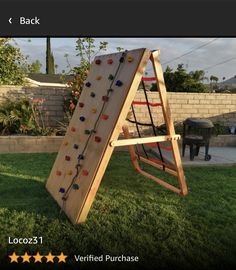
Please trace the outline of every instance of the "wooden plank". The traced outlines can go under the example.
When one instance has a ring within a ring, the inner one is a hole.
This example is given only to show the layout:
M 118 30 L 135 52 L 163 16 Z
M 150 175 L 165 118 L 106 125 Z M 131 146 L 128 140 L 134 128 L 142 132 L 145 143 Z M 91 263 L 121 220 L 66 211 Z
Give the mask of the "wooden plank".
M 136 145 L 141 144 L 145 144 L 155 142 L 161 142 L 174 140 L 178 140 L 180 139 L 180 135 L 172 135 L 174 136 L 169 135 L 166 135 L 162 136 L 156 136 L 143 138 L 139 138 L 125 139 L 113 141 L 110 142 L 110 145 L 114 147 L 119 146 Z
M 86 81 L 92 84 L 84 88 L 62 144 L 47 182 L 46 187 L 56 201 L 73 223 L 79 223 L 85 221 L 108 163 L 114 147 L 110 147 L 109 142 L 117 139 L 123 122 L 128 112 L 131 103 L 134 97 L 150 55 L 150 51 L 145 49 L 138 49 L 126 53 L 124 64 L 119 62 L 123 53 L 118 53 L 96 57 Z M 109 101 L 104 104 L 102 97 L 106 95 L 108 90 L 111 86 L 111 82 L 108 78 L 111 74 L 116 76 L 115 81 L 120 80 L 123 84 L 120 86 L 112 85 L 113 90 L 109 96 Z M 76 176 L 76 172 L 77 156 L 85 149 L 85 159 L 81 161 L 81 166 Z M 73 177 L 79 186 L 77 190 L 70 188 Z M 93 129 L 95 124 L 96 134 L 88 135 L 83 131 Z M 104 114 L 108 116 L 108 120 L 100 119 Z M 66 195 L 59 192 L 62 187 L 66 191 Z M 95 136 L 102 140 L 98 143 L 95 142 Z M 96 64 L 97 59 L 101 59 L 101 65 Z M 127 61 L 131 55 L 134 61 Z M 107 63 L 108 59 L 112 59 L 112 64 Z M 66 156 L 70 157 L 69 161 L 64 160 Z M 95 97 L 90 96 L 91 92 L 95 93 Z M 84 121 L 80 121 L 81 116 L 85 117 Z M 73 148 L 74 144 L 78 145 L 78 149 Z M 86 171 L 89 175 L 84 175 L 82 171 Z M 92 109 L 97 109 L 96 113 L 92 112 Z M 57 175 L 58 170 L 62 175 Z M 78 106 L 83 103 L 83 107 Z M 117 73 L 118 65 L 120 67 Z M 100 80 L 96 79 L 100 76 Z
M 153 52 L 151 56 L 151 59 L 154 71 L 157 81 L 157 87 L 162 105 L 162 110 L 166 125 L 167 129 L 167 134 L 173 136 L 175 135 L 175 131 L 173 121 L 171 117 L 171 112 L 167 97 L 166 89 L 164 79 L 162 68 L 160 62 L 160 51 L 158 50 L 154 52 Z M 175 164 L 177 169 L 178 180 L 180 187 L 182 196 L 183 195 L 187 195 L 188 192 L 184 173 L 183 169 L 180 155 L 177 141 L 173 140 L 172 139 L 171 143 L 173 151 L 173 155 Z
M 166 188 L 171 190 L 176 193 L 181 194 L 181 189 L 177 188 L 158 178 L 148 173 L 141 169 L 141 168 L 139 165 L 138 158 L 133 145 L 129 145 L 128 147 L 133 164 L 136 171 L 146 177 L 156 182 Z M 127 138 L 131 138 L 128 128 L 128 126 L 123 126 L 123 128 L 124 136 Z M 151 163 L 153 162 L 148 162 L 146 161 L 148 160 L 141 157 L 139 158 L 144 162 L 148 163 L 148 164 L 157 168 L 159 168 L 155 165 Z M 167 169 L 169 173 L 175 175 L 175 172 L 171 170 Z
M 112 132 L 107 143 L 107 146 L 99 165 L 99 171 L 97 171 L 96 175 L 93 182 L 87 195 L 86 201 L 81 209 L 81 213 L 78 216 L 77 223 L 84 222 L 86 218 L 100 184 L 101 180 L 109 161 L 112 154 L 114 148 L 110 146 L 109 142 L 113 140 L 117 140 L 118 137 L 122 129 L 122 126 L 125 120 L 129 110 L 131 103 L 134 99 L 137 90 L 145 70 L 145 68 L 150 57 L 151 53 L 148 49 L 144 49 L 139 64 L 133 76 L 130 84 L 126 92 L 126 96 L 123 100 L 123 103 L 121 108 L 120 113 L 113 128 Z

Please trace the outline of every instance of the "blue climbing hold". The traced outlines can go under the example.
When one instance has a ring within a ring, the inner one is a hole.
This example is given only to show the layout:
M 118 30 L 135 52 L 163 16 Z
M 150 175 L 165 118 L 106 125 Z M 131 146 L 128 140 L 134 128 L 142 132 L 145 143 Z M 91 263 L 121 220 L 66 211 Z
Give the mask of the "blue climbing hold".
M 82 116 L 78 119 L 80 119 L 80 121 L 84 122 L 85 121 L 85 117 L 83 116 Z
M 121 86 L 123 85 L 123 82 L 119 80 L 116 81 L 116 86 L 120 87 Z
M 64 188 L 60 188 L 59 191 L 61 193 L 65 193 L 65 189 Z
M 91 84 L 90 82 L 86 82 L 86 84 L 85 84 L 88 88 L 89 86 L 90 88 Z

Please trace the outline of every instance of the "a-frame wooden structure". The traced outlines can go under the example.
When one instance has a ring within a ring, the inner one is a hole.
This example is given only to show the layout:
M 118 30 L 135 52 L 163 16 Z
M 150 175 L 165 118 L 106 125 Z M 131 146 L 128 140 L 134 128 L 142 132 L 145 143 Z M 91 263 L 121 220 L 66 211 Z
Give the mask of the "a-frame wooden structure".
M 187 188 L 178 147 L 177 140 L 181 137 L 175 134 L 174 126 L 171 117 L 159 55 L 159 51 L 152 52 L 147 49 L 139 49 L 135 50 L 101 56 L 97 56 L 92 64 L 89 74 L 75 111 L 49 177 L 46 187 L 53 197 L 69 218 L 73 224 L 84 222 L 90 209 L 115 146 L 128 146 L 134 166 L 138 172 L 177 193 L 181 195 L 187 195 Z M 144 138 L 131 138 L 127 126 L 124 126 L 125 120 L 135 96 L 146 67 L 149 60 L 151 60 L 157 81 L 157 86 L 162 108 L 162 111 L 167 129 L 167 134 L 164 136 L 156 136 Z M 159 169 L 163 168 L 161 165 L 142 157 L 136 155 L 134 145 L 150 143 L 167 141 L 171 144 L 174 161 L 174 169 L 165 168 L 166 172 L 176 176 L 179 186 L 178 188 L 173 186 L 158 178 L 144 171 L 139 167 L 138 158 L 143 161 Z M 126 139 L 117 140 L 122 128 Z

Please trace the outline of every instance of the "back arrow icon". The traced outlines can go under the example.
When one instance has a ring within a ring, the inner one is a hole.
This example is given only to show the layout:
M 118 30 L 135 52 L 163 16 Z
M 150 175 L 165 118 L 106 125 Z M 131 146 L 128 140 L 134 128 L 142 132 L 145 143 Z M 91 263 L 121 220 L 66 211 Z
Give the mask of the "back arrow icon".
M 10 19 L 8 20 L 11 25 L 12 23 L 12 18 L 8 18 Z

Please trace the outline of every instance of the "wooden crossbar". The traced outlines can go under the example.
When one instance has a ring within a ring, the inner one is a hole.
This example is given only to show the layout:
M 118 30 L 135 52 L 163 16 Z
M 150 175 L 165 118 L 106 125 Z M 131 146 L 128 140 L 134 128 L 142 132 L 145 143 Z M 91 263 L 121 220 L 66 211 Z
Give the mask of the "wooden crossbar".
M 144 144 L 156 142 L 162 142 L 167 141 L 178 140 L 180 139 L 180 135 L 166 135 L 164 136 L 156 136 L 144 138 L 139 138 L 125 139 L 112 141 L 110 142 L 110 146 L 116 147 L 119 146 L 136 145 L 140 144 Z

